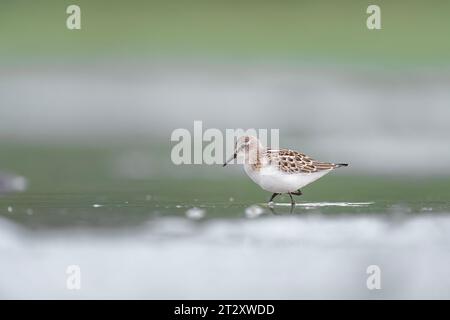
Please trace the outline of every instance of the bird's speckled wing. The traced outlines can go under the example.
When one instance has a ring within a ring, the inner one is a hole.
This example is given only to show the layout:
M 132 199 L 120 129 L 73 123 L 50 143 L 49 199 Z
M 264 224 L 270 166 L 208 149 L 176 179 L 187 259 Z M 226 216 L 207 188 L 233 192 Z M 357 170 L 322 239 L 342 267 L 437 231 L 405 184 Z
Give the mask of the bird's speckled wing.
M 313 159 L 306 155 L 295 151 L 286 149 L 276 150 L 270 150 L 270 149 L 265 151 L 270 165 L 274 165 L 278 167 L 280 171 L 287 173 L 312 173 L 327 170 L 333 169 L 339 167 L 340 165 L 332 163 L 321 162 Z

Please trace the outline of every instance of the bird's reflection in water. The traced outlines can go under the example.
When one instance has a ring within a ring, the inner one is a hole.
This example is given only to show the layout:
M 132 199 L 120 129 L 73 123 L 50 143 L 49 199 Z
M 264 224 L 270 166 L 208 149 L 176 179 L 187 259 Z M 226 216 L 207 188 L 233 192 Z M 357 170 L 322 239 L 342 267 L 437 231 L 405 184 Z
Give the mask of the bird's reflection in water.
M 289 210 L 288 212 L 278 210 L 281 209 L 273 204 L 269 204 L 268 207 L 272 214 L 276 215 L 293 214 L 294 212 L 295 205 L 296 204 L 292 203 L 289 208 Z

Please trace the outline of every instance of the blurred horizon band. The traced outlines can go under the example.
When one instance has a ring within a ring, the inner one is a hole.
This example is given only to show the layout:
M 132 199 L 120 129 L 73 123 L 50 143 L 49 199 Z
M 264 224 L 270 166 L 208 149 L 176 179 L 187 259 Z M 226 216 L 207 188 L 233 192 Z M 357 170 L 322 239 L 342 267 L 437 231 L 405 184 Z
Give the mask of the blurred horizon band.
M 191 1 L 187 2 L 147 1 L 54 1 L 5 1 L 0 2 L 0 64 L 41 63 L 62 61 L 69 62 L 98 61 L 104 59 L 183 59 L 206 59 L 232 61 L 278 60 L 309 63 L 370 64 L 389 67 L 402 66 L 410 67 L 421 66 L 444 67 L 449 65 L 450 51 L 450 41 L 442 38 L 443 30 L 450 31 L 450 1 L 376 1 L 381 8 L 382 29 L 373 31 L 366 28 L 367 8 L 369 1 Z M 67 15 L 65 11 L 69 3 L 81 6 L 82 30 L 68 30 L 65 25 Z

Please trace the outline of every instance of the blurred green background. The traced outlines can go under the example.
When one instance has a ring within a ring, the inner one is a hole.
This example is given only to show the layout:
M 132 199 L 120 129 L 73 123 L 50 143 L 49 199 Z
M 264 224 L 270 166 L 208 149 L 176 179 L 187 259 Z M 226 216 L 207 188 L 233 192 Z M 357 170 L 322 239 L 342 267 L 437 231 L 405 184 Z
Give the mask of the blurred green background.
M 329 63 L 368 63 L 374 65 L 449 65 L 450 44 L 447 40 L 450 23 L 448 16 L 450 5 L 449 1 L 377 1 L 382 13 L 382 31 L 371 31 L 366 28 L 366 9 L 372 1 L 196 1 L 105 1 L 37 1 L 5 0 L 0 3 L 0 55 L 2 64 L 17 63 L 32 63 L 38 61 L 65 62 L 69 59 L 91 61 L 115 58 L 129 59 L 138 58 L 215 58 L 227 60 L 245 59 L 249 60 L 270 59 L 318 61 Z M 80 5 L 82 13 L 82 31 L 72 31 L 65 28 L 66 8 L 71 4 Z

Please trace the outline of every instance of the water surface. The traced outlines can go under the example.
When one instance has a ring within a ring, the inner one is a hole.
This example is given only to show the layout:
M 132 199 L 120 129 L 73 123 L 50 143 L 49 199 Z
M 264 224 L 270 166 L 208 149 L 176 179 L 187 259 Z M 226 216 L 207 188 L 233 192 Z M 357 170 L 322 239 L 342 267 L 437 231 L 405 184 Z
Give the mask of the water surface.
M 98 180 L 77 191 L 77 186 L 84 178 L 55 186 L 41 184 L 43 192 L 33 189 L 31 181 L 29 190 L 23 193 L 5 194 L 0 198 L 0 297 L 5 298 L 288 298 L 449 298 L 450 278 L 450 204 L 442 187 L 449 183 L 444 179 L 422 181 L 376 177 L 331 176 L 307 188 L 292 213 L 288 197 L 281 197 L 272 208 L 265 203 L 269 195 L 260 190 L 243 176 L 225 177 L 219 174 L 208 179 L 189 179 L 133 180 L 120 178 L 107 180 L 97 176 Z M 66 268 L 70 265 L 79 265 L 82 273 L 82 289 L 74 291 L 66 288 Z M 382 271 L 382 290 L 368 290 L 366 286 L 368 265 L 378 265 Z

